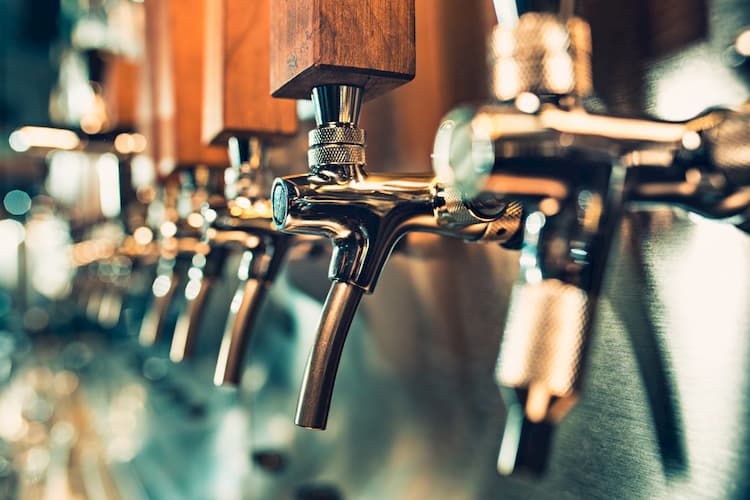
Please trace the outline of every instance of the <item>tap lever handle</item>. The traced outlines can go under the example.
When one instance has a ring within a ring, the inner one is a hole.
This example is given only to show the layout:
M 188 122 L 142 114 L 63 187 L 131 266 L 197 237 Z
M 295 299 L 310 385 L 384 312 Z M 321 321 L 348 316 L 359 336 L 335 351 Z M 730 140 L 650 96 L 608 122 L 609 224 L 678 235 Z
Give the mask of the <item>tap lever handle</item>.
M 205 28 L 204 17 L 207 5 L 212 3 L 205 0 L 160 0 L 146 2 L 146 61 L 151 64 L 150 73 L 154 80 L 150 97 L 155 116 L 156 140 L 154 147 L 160 172 L 170 171 L 175 167 L 192 167 L 196 165 L 204 165 L 223 168 L 226 162 L 226 154 L 224 148 L 209 146 L 202 142 L 202 129 L 203 111 L 201 106 L 204 90 L 203 72 L 206 61 L 204 50 Z
M 554 424 L 560 421 L 576 402 L 585 355 L 591 313 L 588 295 L 578 287 L 553 279 L 545 279 L 535 283 L 518 283 L 513 288 L 495 376 L 506 408 L 506 423 L 498 461 L 498 472 L 508 475 L 522 468 L 538 473 L 543 471 Z

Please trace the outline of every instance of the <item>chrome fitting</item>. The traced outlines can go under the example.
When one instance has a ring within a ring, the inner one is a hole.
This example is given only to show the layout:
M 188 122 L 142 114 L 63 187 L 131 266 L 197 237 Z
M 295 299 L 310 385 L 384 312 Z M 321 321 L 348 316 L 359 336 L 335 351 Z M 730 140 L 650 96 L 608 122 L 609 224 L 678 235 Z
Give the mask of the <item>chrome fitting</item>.
M 362 170 L 366 164 L 365 145 L 365 132 L 357 127 L 362 97 L 361 88 L 343 85 L 325 85 L 313 89 L 312 96 L 315 108 L 317 127 L 309 132 L 308 166 L 317 175 L 326 172 L 338 177 L 349 178 Z

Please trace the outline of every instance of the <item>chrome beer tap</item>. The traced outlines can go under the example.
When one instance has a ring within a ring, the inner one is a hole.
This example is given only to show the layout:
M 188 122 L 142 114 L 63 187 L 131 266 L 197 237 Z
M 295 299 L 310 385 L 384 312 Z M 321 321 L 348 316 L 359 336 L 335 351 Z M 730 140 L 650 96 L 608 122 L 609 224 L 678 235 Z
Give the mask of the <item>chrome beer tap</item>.
M 363 294 L 372 293 L 389 255 L 401 237 L 412 231 L 436 233 L 472 241 L 507 241 L 517 232 L 521 215 L 518 204 L 496 204 L 490 213 L 483 213 L 480 206 L 467 206 L 454 190 L 448 189 L 430 175 L 384 175 L 367 173 L 365 157 L 365 132 L 358 128 L 362 91 L 359 87 L 347 85 L 324 85 L 313 88 L 312 93 L 317 127 L 310 131 L 308 157 L 310 173 L 276 179 L 272 188 L 273 220 L 277 228 L 285 232 L 329 237 L 334 251 L 328 272 L 332 283 L 322 311 L 315 342 L 312 348 L 303 379 L 295 421 L 298 426 L 325 430 L 338 365 L 349 328 Z
M 735 225 L 746 232 L 750 232 L 750 104 L 746 103 L 735 110 L 713 110 L 688 122 L 685 126 L 688 130 L 681 145 L 681 149 L 673 155 L 663 155 L 656 157 L 635 152 L 627 156 L 626 160 L 631 168 L 628 180 L 628 200 L 637 204 L 670 204 L 680 206 L 707 218 L 718 219 Z
M 191 215 L 197 214 L 192 205 L 193 185 L 188 172 L 181 172 L 181 186 L 178 193 L 170 194 L 167 188 L 167 217 L 161 225 L 160 255 L 152 288 L 152 301 L 142 321 L 139 332 L 139 342 L 146 347 L 152 346 L 172 331 L 168 331 L 174 324 L 170 325 L 180 294 L 186 284 L 187 272 L 195 254 L 206 254 L 207 246 L 201 242 L 200 226 Z M 175 196 L 174 205 L 169 201 L 171 196 Z
M 494 103 L 476 108 L 461 108 L 448 115 L 436 137 L 434 160 L 435 171 L 460 189 L 465 199 L 511 199 L 521 201 L 525 214 L 520 259 L 520 277 L 512 291 L 495 375 L 506 409 L 506 422 L 497 466 L 502 475 L 521 468 L 540 473 L 545 467 L 554 428 L 574 405 L 579 395 L 588 346 L 612 237 L 626 198 L 626 168 L 632 164 L 631 157 L 671 159 L 690 132 L 684 125 L 610 117 L 588 113 L 585 105 L 592 93 L 590 61 L 591 44 L 588 24 L 580 18 L 527 11 L 514 22 L 498 25 L 491 39 Z M 659 437 L 665 462 L 682 453 L 669 447 L 670 439 Z M 649 392 L 656 393 L 657 381 L 645 379 Z M 652 408 L 659 403 L 658 397 L 651 397 Z
M 217 211 L 226 210 L 226 199 L 222 192 L 225 188 L 222 172 L 218 169 L 212 169 L 206 172 L 208 178 L 204 189 L 206 193 L 199 209 L 194 217 L 201 222 L 201 239 L 204 251 L 193 255 L 190 268 L 187 272 L 184 293 L 185 306 L 181 310 L 174 330 L 169 353 L 170 360 L 177 363 L 189 358 L 192 354 L 207 304 L 211 289 L 219 280 L 230 249 L 222 242 L 217 242 L 215 238 L 208 238 L 217 231 L 210 229 L 210 223 L 217 217 Z M 200 213 L 200 219 L 196 217 Z
M 242 243 L 243 251 L 238 271 L 239 285 L 233 297 L 224 331 L 214 377 L 215 385 L 237 385 L 241 377 L 244 357 L 253 327 L 268 290 L 277 276 L 288 249 L 295 242 L 294 238 L 277 230 L 273 225 L 270 201 L 267 197 L 268 187 L 263 145 L 260 139 L 254 138 L 244 141 L 232 137 L 229 141 L 229 153 L 236 172 L 236 181 L 229 184 L 237 191 L 228 203 L 228 210 L 218 215 L 209 231 L 209 239 L 214 245 L 233 241 Z

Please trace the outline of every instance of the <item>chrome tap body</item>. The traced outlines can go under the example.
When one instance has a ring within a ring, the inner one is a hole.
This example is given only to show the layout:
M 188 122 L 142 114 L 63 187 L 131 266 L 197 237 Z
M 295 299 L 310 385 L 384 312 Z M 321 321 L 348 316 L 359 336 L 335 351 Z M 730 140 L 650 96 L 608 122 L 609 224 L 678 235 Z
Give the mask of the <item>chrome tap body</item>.
M 211 237 L 216 243 L 221 239 L 231 239 L 242 244 L 243 251 L 238 270 L 239 283 L 232 300 L 223 335 L 213 381 L 217 385 L 235 385 L 240 382 L 244 358 L 253 328 L 267 291 L 277 276 L 289 248 L 294 242 L 294 238 L 278 231 L 272 225 L 269 207 L 266 203 L 260 211 L 256 206 L 253 213 L 248 213 L 244 219 L 229 215 L 218 217 Z
M 750 232 L 750 102 L 736 110 L 715 110 L 692 120 L 686 124 L 687 131 L 680 151 L 660 163 L 649 157 L 635 154 L 626 157 L 629 166 L 628 185 L 628 200 L 635 203 L 652 203 L 677 205 L 708 218 L 719 219 L 735 225 L 746 232 Z
M 467 206 L 454 204 L 456 197 L 437 182 L 433 176 L 417 175 L 405 176 L 370 174 L 366 171 L 364 132 L 357 127 L 362 95 L 360 88 L 340 85 L 315 87 L 312 93 L 316 114 L 317 128 L 311 131 L 308 155 L 310 173 L 276 179 L 272 191 L 274 223 L 279 230 L 290 233 L 326 236 L 334 248 L 328 274 L 332 284 L 323 309 L 316 339 L 305 371 L 295 421 L 300 426 L 323 430 L 326 426 L 336 373 L 345 339 L 363 293 L 372 293 L 389 255 L 400 238 L 410 231 L 428 232 L 472 240 L 487 239 L 504 242 L 515 233 L 521 218 L 516 206 L 501 207 L 492 217 L 483 218 Z

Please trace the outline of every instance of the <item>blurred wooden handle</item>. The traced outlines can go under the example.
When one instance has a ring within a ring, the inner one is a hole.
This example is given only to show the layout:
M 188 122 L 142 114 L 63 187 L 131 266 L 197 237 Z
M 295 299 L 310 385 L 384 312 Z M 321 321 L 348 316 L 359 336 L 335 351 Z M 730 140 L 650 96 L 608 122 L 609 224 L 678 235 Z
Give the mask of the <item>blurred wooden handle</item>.
M 208 0 L 205 21 L 206 28 L 203 109 L 203 139 L 205 143 L 225 144 L 228 137 L 236 137 L 293 135 L 297 128 L 296 109 L 295 102 L 272 99 L 270 88 L 270 0 Z
M 199 165 L 225 167 L 228 163 L 226 149 L 219 147 L 206 146 L 201 140 L 203 100 L 203 73 L 206 0 L 146 0 L 147 61 L 151 65 L 152 83 L 152 103 L 156 119 L 155 136 L 156 144 L 156 158 L 160 172 L 163 176 L 176 167 L 193 167 Z

